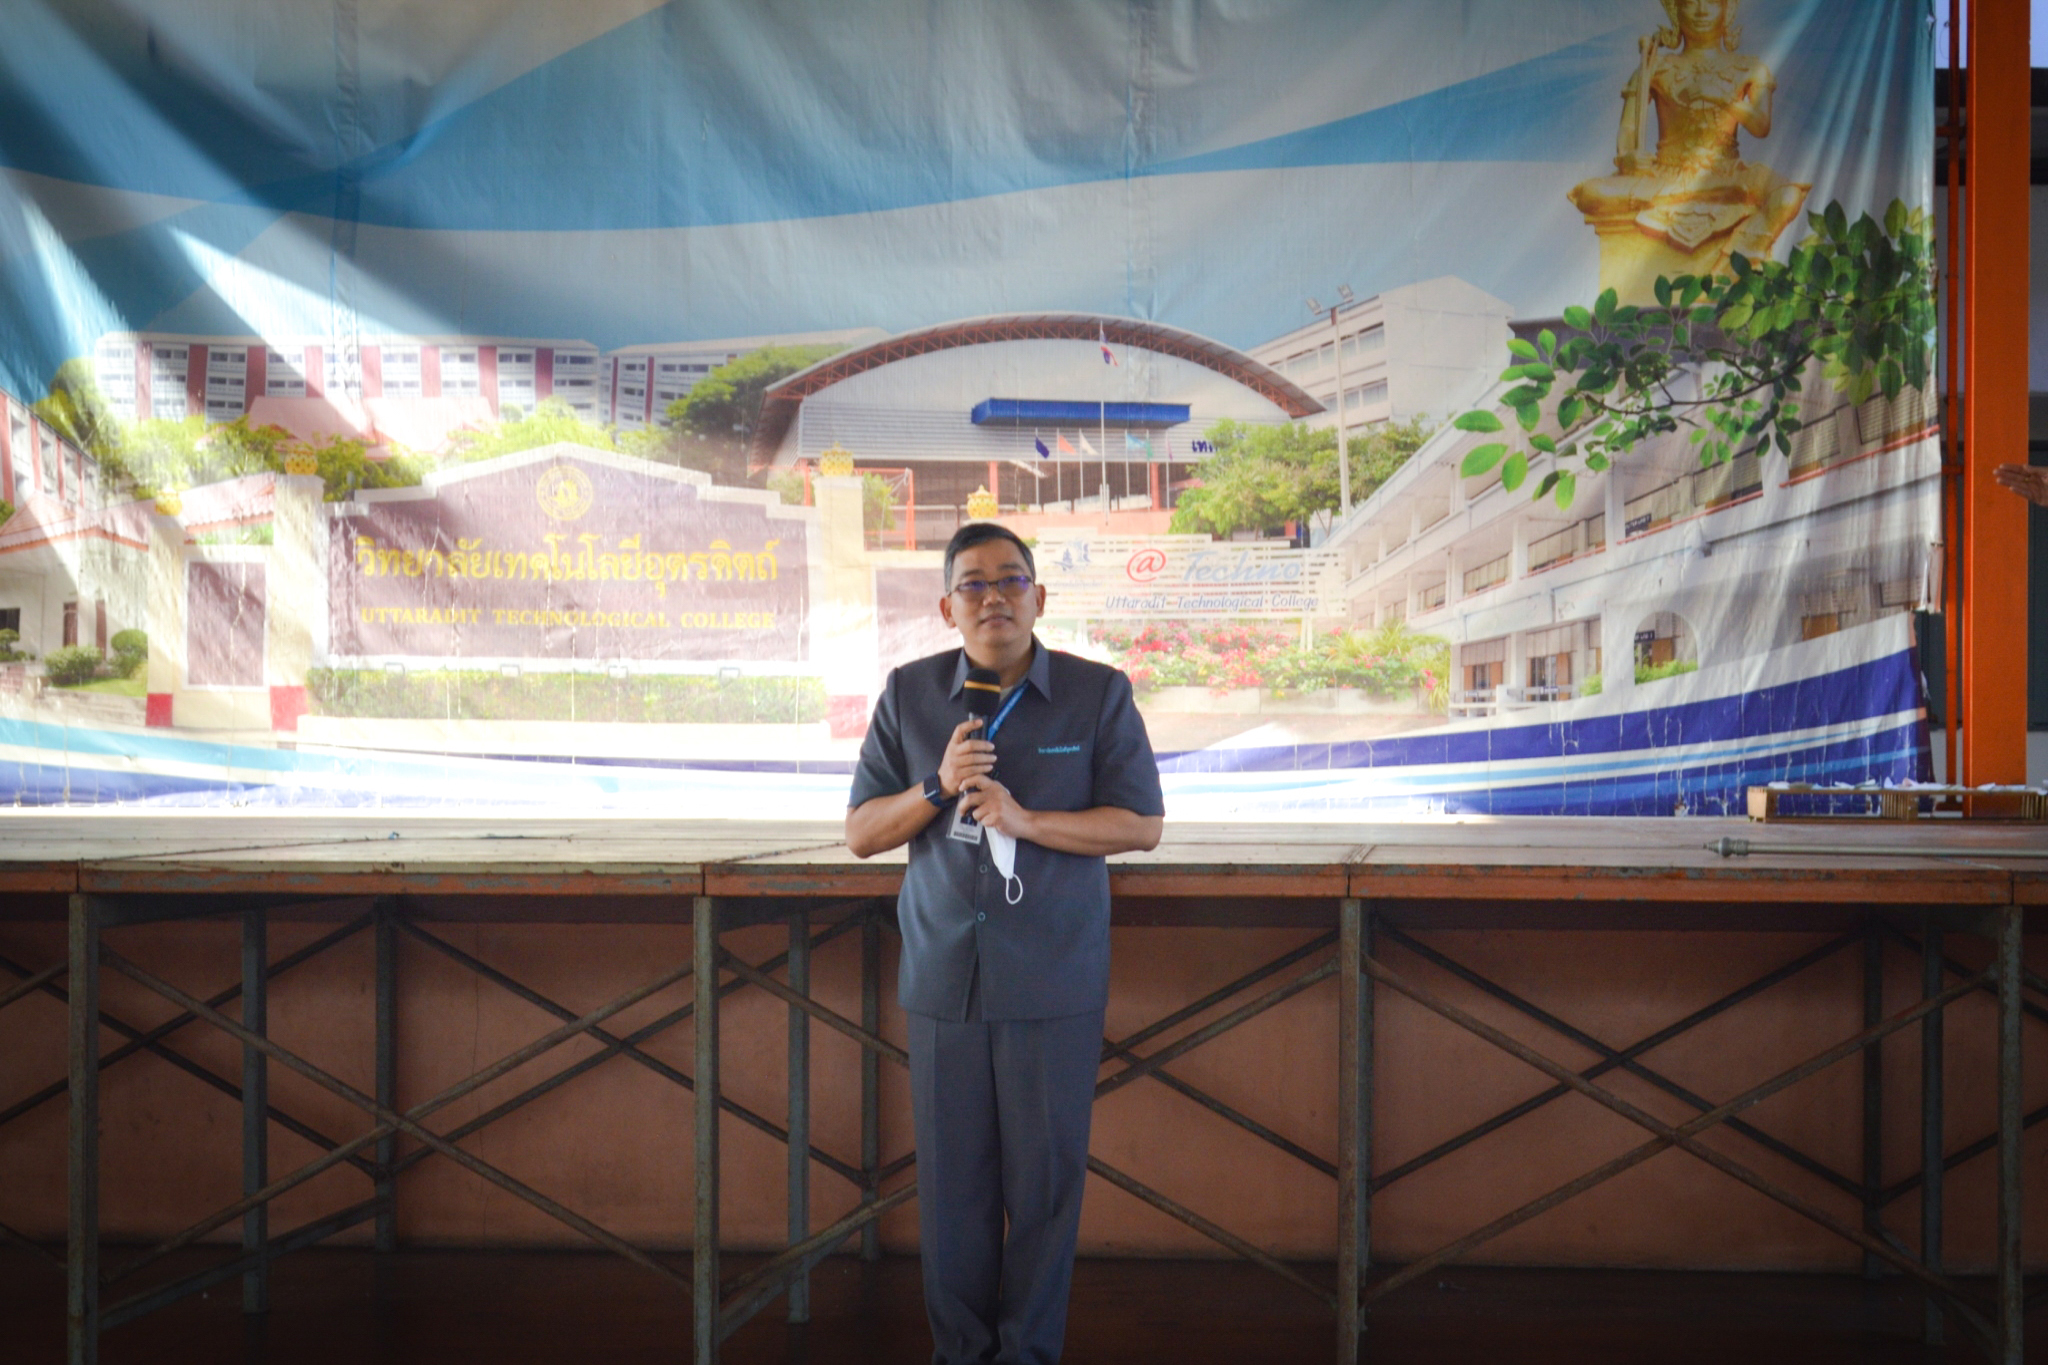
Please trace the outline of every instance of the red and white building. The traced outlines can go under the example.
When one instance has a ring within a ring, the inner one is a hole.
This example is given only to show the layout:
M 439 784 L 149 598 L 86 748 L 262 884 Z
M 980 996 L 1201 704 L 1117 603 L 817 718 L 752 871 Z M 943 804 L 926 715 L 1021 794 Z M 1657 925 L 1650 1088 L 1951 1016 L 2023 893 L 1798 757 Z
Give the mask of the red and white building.
M 559 398 L 587 420 L 601 421 L 598 348 L 585 341 L 446 336 L 365 338 L 355 343 L 329 338 L 269 339 L 247 336 L 202 337 L 143 333 L 112 333 L 101 338 L 95 350 L 95 379 L 112 412 L 122 420 L 179 419 L 199 413 L 218 423 L 246 415 L 312 438 L 344 433 L 383 447 L 395 442 L 417 449 L 434 449 L 459 427 L 499 419 L 508 407 L 529 411 L 541 400 Z

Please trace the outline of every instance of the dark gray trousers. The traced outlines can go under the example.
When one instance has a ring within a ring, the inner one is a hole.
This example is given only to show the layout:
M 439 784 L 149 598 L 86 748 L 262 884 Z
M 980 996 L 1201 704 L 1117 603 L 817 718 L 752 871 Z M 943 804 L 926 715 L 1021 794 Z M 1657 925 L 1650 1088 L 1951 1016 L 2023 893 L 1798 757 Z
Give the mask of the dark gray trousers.
M 923 1279 L 936 1365 L 1053 1365 L 1061 1355 L 1084 1184 L 1093 1094 L 1102 1047 L 1103 1011 L 1051 1019 L 950 1022 L 910 1013 L 908 1021 Z

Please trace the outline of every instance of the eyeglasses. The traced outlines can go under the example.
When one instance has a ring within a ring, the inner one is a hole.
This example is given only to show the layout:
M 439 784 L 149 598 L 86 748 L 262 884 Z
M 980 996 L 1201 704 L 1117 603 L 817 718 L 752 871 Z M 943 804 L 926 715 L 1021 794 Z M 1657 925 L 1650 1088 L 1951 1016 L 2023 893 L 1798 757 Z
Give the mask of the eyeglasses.
M 1015 574 L 993 580 L 967 579 L 956 585 L 951 591 L 958 594 L 972 604 L 984 599 L 992 588 L 1005 597 L 1013 599 L 1021 598 L 1033 587 L 1033 580 L 1029 575 Z

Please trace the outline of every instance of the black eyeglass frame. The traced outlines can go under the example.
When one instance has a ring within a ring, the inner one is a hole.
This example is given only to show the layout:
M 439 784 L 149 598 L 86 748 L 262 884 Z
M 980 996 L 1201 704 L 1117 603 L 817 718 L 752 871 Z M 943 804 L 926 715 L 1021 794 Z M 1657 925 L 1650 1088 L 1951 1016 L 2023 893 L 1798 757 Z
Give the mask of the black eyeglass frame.
M 1023 598 L 1035 584 L 1034 578 L 1027 574 L 1012 574 L 993 579 L 967 579 L 949 589 L 949 594 L 959 594 L 964 600 L 977 601 L 985 597 L 989 590 L 993 589 L 1008 599 L 1015 600 Z

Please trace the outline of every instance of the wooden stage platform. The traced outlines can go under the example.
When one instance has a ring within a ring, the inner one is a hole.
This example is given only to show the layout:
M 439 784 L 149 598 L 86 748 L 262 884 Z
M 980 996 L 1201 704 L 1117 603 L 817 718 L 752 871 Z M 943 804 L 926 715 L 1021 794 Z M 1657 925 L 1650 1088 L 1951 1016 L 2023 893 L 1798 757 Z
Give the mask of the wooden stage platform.
M 874 1256 L 876 1221 L 915 1196 L 914 1154 L 883 1162 L 875 1119 L 878 1065 L 904 1056 L 879 1030 L 881 940 L 891 922 L 902 859 L 853 860 L 834 825 L 462 816 L 396 810 L 292 813 L 76 811 L 0 814 L 0 921 L 61 920 L 69 926 L 66 961 L 4 964 L 0 1009 L 34 992 L 62 997 L 69 1012 L 69 1359 L 94 1362 L 100 1334 L 201 1289 L 240 1278 L 246 1305 L 261 1311 L 274 1258 L 367 1222 L 392 1246 L 393 1177 L 408 1165 L 438 1154 L 689 1293 L 695 1360 L 710 1365 L 726 1337 L 778 1297 L 803 1321 L 814 1268 L 853 1240 Z M 1651 1157 L 1676 1147 L 1860 1248 L 1869 1266 L 1908 1277 L 1926 1297 L 1925 1333 L 1957 1329 L 2002 1365 L 2022 1362 L 2021 1140 L 2043 1113 L 2023 1111 L 2020 1037 L 2026 1019 L 2048 1020 L 2048 983 L 2025 969 L 2023 930 L 2048 907 L 2043 832 L 1957 824 L 1760 826 L 1734 820 L 1445 819 L 1403 823 L 1171 825 L 1159 850 L 1112 860 L 1113 919 L 1123 925 L 1310 929 L 1315 938 L 1106 1047 L 1098 1098 L 1144 1079 L 1170 1084 L 1218 1116 L 1333 1178 L 1335 1280 L 1284 1260 L 1095 1156 L 1090 1171 L 1329 1306 L 1338 1361 L 1353 1361 L 1370 1306 Z M 1397 1174 L 1372 1160 L 1375 998 L 1389 990 L 1550 1078 L 1547 1096 L 1494 1116 L 1430 1160 L 1568 1093 L 1594 1102 L 1640 1131 L 1641 1145 L 1421 1257 L 1386 1266 L 1371 1257 L 1373 1195 Z M 618 1056 L 654 1070 L 694 1093 L 695 1254 L 686 1268 L 616 1235 L 462 1147 L 479 1120 L 445 1132 L 425 1122 L 435 1112 L 574 1037 L 604 1045 L 533 1092 Z M 191 1023 L 208 1023 L 241 1045 L 241 1077 L 209 1076 L 243 1107 L 244 1197 L 104 1275 L 99 1261 L 99 1070 Z M 1446 928 L 1822 932 L 1830 942 L 1636 1043 L 1617 1048 L 1430 949 L 1416 934 Z M 1734 1096 L 1700 1097 L 1645 1064 L 1642 1055 L 1826 954 L 1861 946 L 1865 963 L 1863 1029 Z M 1311 987 L 1337 981 L 1334 1163 L 1166 1071 L 1168 1064 Z M 397 1108 L 392 963 L 403 934 L 560 1019 L 561 1025 L 431 1098 Z M 1777 1093 L 1861 1055 L 1867 1157 L 1879 1117 L 1871 1099 L 1877 1043 L 1911 1028 L 1922 1038 L 1921 1170 L 1903 1189 L 1885 1189 L 1879 1162 L 1849 1174 L 1747 1123 L 1741 1116 Z M 599 1009 L 578 1014 L 445 942 L 432 926 L 449 922 L 691 925 L 692 952 Z M 359 1090 L 265 1036 L 267 982 L 282 970 L 360 931 L 377 941 L 375 1093 Z M 793 1213 L 787 1250 L 725 1278 L 719 1267 L 721 1112 L 788 1144 L 790 1209 L 806 1210 L 813 1167 L 832 1171 L 862 1191 L 858 1208 L 822 1229 Z M 719 1089 L 719 1001 L 739 990 L 763 991 L 788 1007 L 788 1123 L 743 1108 Z M 204 1000 L 101 941 L 104 932 L 142 923 L 234 915 L 242 924 L 242 984 Z M 1942 1025 L 1947 1006 L 1983 994 L 1996 998 L 1997 1130 L 1965 1152 L 1943 1138 Z M 1943 1271 L 1942 1173 L 1985 1153 L 1997 1163 L 1996 1291 L 1987 1299 Z M 854 1161 L 811 1142 L 809 1036 L 817 1024 L 862 1048 L 862 1154 Z M 312 1130 L 267 1102 L 269 1068 L 282 1067 L 363 1111 L 371 1126 L 343 1141 L 313 1132 L 322 1156 L 285 1175 L 269 1169 L 268 1129 Z M 1567 1065 L 1391 966 L 1379 946 L 1394 941 L 1601 1060 Z M 373 1179 L 372 1199 L 275 1234 L 263 1214 L 279 1195 L 344 1162 Z M 1739 1134 L 1862 1202 L 1860 1222 L 1699 1140 L 1711 1128 Z M 842 934 L 862 941 L 861 1017 L 839 1014 L 810 996 L 810 954 Z M 150 1265 L 179 1264 L 189 1248 L 240 1220 L 242 1253 L 112 1299 L 108 1288 Z M 99 982 L 114 972 L 183 1012 L 145 1032 L 100 1009 Z M 1872 976 L 1887 944 L 1908 948 L 1922 967 L 1919 1000 L 1887 1016 Z M 1599 1080 L 1620 1069 L 1684 1102 L 1690 1119 L 1658 1118 Z M 616 1014 L 687 981 L 690 1003 L 623 1037 L 602 1027 Z M 727 929 L 786 924 L 788 950 L 766 961 L 745 961 L 720 942 Z M 694 1018 L 694 1067 L 686 1074 L 638 1045 L 685 1018 Z M 307 949 L 273 960 L 266 927 L 277 918 L 335 924 Z M 1883 1225 L 1886 1204 L 1917 1190 L 1923 1244 L 1911 1249 Z M 1748 856 L 1722 857 L 1709 843 L 1748 840 Z M 128 1040 L 105 1050 L 103 1028 Z

